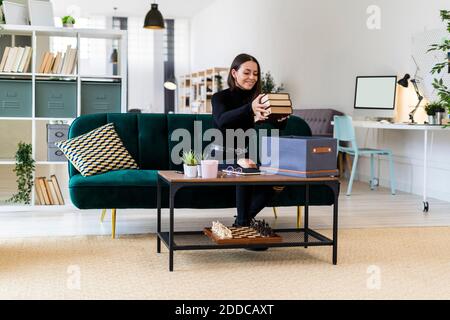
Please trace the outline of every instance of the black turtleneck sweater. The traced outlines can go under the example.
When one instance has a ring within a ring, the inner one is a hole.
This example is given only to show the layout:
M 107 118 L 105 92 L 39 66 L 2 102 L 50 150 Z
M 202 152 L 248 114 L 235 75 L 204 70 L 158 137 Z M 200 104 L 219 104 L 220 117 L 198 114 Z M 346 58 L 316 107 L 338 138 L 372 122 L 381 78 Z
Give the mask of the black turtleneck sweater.
M 215 128 L 220 129 L 225 136 L 225 129 L 242 129 L 245 131 L 252 128 L 255 128 L 254 115 L 252 108 L 253 96 L 253 91 L 244 90 L 237 88 L 233 90 L 227 89 L 213 95 L 212 100 L 213 116 Z M 268 120 L 266 121 L 270 123 L 276 128 L 281 130 L 285 128 L 287 121 L 279 122 L 275 120 L 272 121 Z

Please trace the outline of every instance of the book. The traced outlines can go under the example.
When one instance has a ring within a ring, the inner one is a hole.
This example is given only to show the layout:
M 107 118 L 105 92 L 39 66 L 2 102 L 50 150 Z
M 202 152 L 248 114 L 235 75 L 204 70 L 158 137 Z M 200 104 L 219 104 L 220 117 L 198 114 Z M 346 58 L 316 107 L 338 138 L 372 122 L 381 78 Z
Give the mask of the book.
M 48 61 L 50 54 L 49 52 L 45 52 L 44 57 L 43 55 L 42 61 L 38 70 L 38 73 L 44 73 L 45 67 Z
M 10 47 L 6 47 L 3 54 L 0 64 L 0 72 L 3 72 L 6 62 L 7 58 L 8 58 L 9 50 L 11 49 Z
M 40 205 L 45 205 L 45 202 L 44 197 L 42 192 L 41 187 L 39 183 L 39 178 L 36 178 L 35 180 L 35 184 L 37 199 L 37 203 Z
M 46 186 L 46 179 L 43 177 L 39 177 L 38 180 L 41 191 L 43 196 L 45 206 L 46 205 L 50 205 L 51 203 L 47 187 Z
M 17 72 L 23 73 L 25 69 L 26 63 L 30 54 L 31 54 L 31 47 L 27 46 L 24 48 L 24 52 L 21 60 L 19 64 L 19 66 Z
M 26 73 L 27 72 L 28 72 L 30 67 L 32 56 L 32 48 L 30 47 L 27 58 L 25 62 L 25 64 L 22 72 Z
M 60 187 L 56 176 L 55 175 L 51 175 L 51 179 L 55 188 L 55 190 L 59 205 L 63 205 L 65 204 L 64 201 Z
M 73 49 L 73 48 L 68 51 L 68 61 L 66 67 L 65 71 L 64 69 L 64 74 L 72 74 L 72 72 L 74 68 L 74 64 L 76 57 L 76 53 L 77 49 Z
M 265 94 L 261 99 L 261 104 L 263 104 L 269 100 L 290 100 L 290 95 L 287 93 L 268 93 L 270 94 Z
M 45 186 L 45 190 L 46 190 L 50 206 L 51 205 L 55 205 L 55 201 L 52 196 L 52 194 L 48 180 L 44 177 L 43 176 L 42 181 L 43 181 Z
M 55 205 L 59 205 L 59 203 L 56 192 L 55 187 L 52 180 L 47 180 L 47 183 L 49 188 L 49 192 L 51 196 L 52 204 Z
M 72 63 L 72 67 L 70 71 L 70 74 L 76 74 L 77 58 L 78 54 L 77 56 L 77 49 L 73 49 L 74 51 L 74 58 Z
M 44 72 L 42 73 L 50 73 L 50 71 L 53 65 L 54 61 L 55 58 L 53 53 L 49 53 L 49 57 L 46 64 L 44 68 Z
M 57 74 L 59 69 L 60 64 L 62 59 L 62 54 L 61 52 L 57 52 L 54 64 L 52 69 L 52 73 L 55 74 Z
M 290 107 L 292 106 L 292 102 L 289 100 L 269 100 L 264 103 L 263 104 L 267 107 L 265 108 L 274 107 Z
M 268 107 L 270 108 L 265 109 L 271 113 L 269 114 L 282 114 L 289 115 L 293 113 L 293 111 L 292 107 Z
M 15 58 L 17 51 L 18 48 L 16 47 L 12 47 L 9 51 L 7 60 L 6 61 L 3 72 L 11 72 L 12 67 L 15 60 Z
M 66 74 L 68 67 L 68 61 L 70 57 L 71 45 L 68 45 L 66 50 L 62 67 L 61 72 L 61 74 Z
M 24 54 L 25 48 L 21 47 L 18 47 L 17 50 L 13 65 L 12 64 L 11 71 L 12 72 L 18 72 L 19 66 L 21 61 Z

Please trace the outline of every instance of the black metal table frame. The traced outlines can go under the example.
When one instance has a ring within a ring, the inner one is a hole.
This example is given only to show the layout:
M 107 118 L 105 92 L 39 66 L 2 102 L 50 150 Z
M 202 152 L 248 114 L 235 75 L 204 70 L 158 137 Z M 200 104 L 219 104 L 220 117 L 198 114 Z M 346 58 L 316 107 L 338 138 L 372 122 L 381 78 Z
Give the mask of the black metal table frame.
M 174 232 L 174 218 L 175 196 L 180 189 L 187 187 L 229 186 L 243 185 L 298 186 L 305 186 L 306 191 L 305 195 L 304 216 L 304 228 L 286 229 L 276 229 L 275 232 L 304 232 L 304 242 L 290 243 L 270 243 L 263 246 L 272 247 L 301 247 L 308 248 L 308 246 L 333 246 L 332 259 L 332 264 L 337 265 L 338 216 L 338 208 L 339 188 L 340 184 L 338 180 L 320 181 L 307 181 L 261 182 L 250 181 L 234 182 L 207 182 L 203 183 L 189 182 L 171 182 L 166 180 L 158 174 L 157 185 L 157 253 L 161 253 L 161 242 L 164 242 L 169 251 L 169 271 L 172 272 L 174 263 L 174 251 L 191 250 L 235 249 L 256 247 L 260 247 L 262 244 L 246 245 L 218 245 L 213 242 L 209 245 L 199 245 L 179 246 L 174 243 L 174 235 L 192 235 L 203 234 L 203 231 L 198 232 Z M 309 215 L 310 185 L 325 185 L 331 188 L 334 194 L 333 213 L 333 235 L 331 239 L 309 228 Z M 163 233 L 161 230 L 161 195 L 162 181 L 169 186 L 169 232 Z M 321 242 L 308 242 L 309 234 Z

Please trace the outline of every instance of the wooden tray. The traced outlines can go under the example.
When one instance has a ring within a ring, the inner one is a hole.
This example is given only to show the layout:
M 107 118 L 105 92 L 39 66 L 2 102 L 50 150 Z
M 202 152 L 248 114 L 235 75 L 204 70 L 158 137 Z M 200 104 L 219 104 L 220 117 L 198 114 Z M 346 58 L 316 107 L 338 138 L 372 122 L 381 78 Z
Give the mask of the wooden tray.
M 253 229 L 247 228 L 249 236 L 244 236 L 239 238 L 227 239 L 220 239 L 212 232 L 211 228 L 204 228 L 204 234 L 206 235 L 211 239 L 218 244 L 230 245 L 245 244 L 260 244 L 277 243 L 282 242 L 282 237 L 275 235 L 271 237 L 264 237 L 258 236 L 254 237 L 250 237 L 252 233 L 257 233 Z M 230 227 L 231 231 L 244 228 L 238 228 Z

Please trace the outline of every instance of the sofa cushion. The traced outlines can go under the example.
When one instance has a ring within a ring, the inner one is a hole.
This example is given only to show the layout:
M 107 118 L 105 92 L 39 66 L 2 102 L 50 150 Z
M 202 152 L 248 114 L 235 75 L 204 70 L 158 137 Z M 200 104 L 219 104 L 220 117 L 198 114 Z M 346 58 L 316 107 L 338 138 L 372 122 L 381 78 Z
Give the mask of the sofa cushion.
M 70 188 L 81 187 L 148 187 L 155 187 L 157 184 L 157 170 L 120 170 L 118 171 L 113 171 L 93 176 L 84 177 L 80 174 L 74 176 L 70 179 L 69 186 Z
M 122 141 L 114 129 L 114 124 L 110 123 L 78 137 L 68 140 L 55 143 L 62 151 L 73 165 L 82 175 L 86 177 L 114 170 L 129 169 L 139 169 L 135 161 L 124 146 Z

